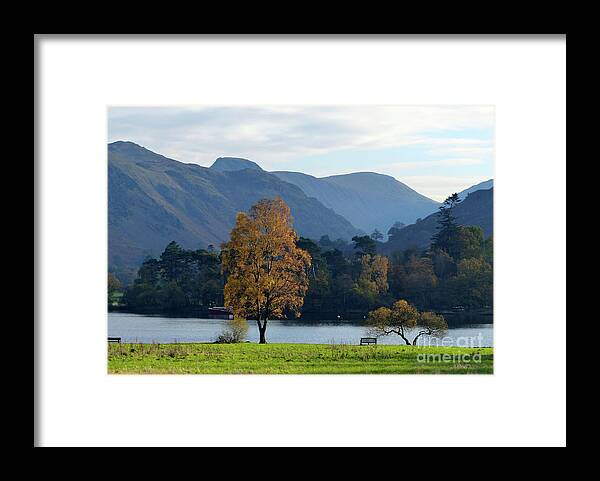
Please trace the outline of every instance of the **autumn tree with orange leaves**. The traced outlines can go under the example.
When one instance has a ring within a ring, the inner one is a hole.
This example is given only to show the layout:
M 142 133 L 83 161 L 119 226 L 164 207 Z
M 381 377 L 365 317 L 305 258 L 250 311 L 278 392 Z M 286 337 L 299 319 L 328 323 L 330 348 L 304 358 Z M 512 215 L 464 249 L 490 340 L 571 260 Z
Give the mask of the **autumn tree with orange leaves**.
M 236 224 L 231 233 L 230 241 L 222 245 L 222 259 L 223 271 L 227 279 L 224 290 L 225 305 L 233 309 L 236 316 L 256 319 L 261 344 L 265 344 L 268 319 L 284 317 L 286 310 L 298 315 L 308 288 L 307 270 L 311 262 L 310 254 L 295 245 L 298 237 L 292 226 L 293 222 L 289 207 L 280 197 L 273 200 L 263 199 L 251 208 L 249 214 L 239 213 L 236 219 Z

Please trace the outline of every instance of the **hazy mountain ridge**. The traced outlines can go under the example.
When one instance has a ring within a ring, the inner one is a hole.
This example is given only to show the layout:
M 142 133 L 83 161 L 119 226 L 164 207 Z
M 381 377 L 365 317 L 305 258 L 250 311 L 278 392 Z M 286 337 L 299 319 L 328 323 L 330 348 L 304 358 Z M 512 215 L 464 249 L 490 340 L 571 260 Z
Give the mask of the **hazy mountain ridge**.
M 412 223 L 418 218 L 432 213 L 438 208 L 439 203 L 420 194 L 401 182 L 390 176 L 371 172 L 363 172 L 331 176 L 320 178 L 301 173 L 276 171 L 274 174 L 286 181 L 299 186 L 307 195 L 317 198 L 326 206 L 343 216 L 358 228 L 370 234 L 375 228 L 385 234 L 392 225 L 398 221 L 408 224 Z
M 248 210 L 256 201 L 278 195 L 290 206 L 299 235 L 316 238 L 326 234 L 333 238 L 349 239 L 359 231 L 344 218 L 325 206 L 316 199 L 308 197 L 300 188 L 260 169 L 250 167 L 243 170 L 223 170 L 182 163 L 155 153 L 131 142 L 116 142 L 108 145 L 109 217 L 109 266 L 137 267 L 145 257 L 158 255 L 169 241 L 175 240 L 188 248 L 206 247 L 209 243 L 217 246 L 227 240 L 237 213 Z

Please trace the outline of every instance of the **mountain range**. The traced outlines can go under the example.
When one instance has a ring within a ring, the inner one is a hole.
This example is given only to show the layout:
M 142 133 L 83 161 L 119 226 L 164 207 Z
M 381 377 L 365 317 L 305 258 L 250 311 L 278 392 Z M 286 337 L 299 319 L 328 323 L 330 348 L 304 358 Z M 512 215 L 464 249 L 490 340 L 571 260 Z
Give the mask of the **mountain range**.
M 115 142 L 108 145 L 108 193 L 109 265 L 122 266 L 137 266 L 148 255 L 158 255 L 170 240 L 175 240 L 187 248 L 207 247 L 210 243 L 217 247 L 227 239 L 238 212 L 247 210 L 260 199 L 280 196 L 290 206 L 297 230 L 304 236 L 315 238 L 325 235 L 335 238 L 349 239 L 360 232 L 350 222 L 298 188 L 261 169 L 226 170 L 222 168 L 228 161 L 219 159 L 215 162 L 215 168 L 208 168 L 193 164 L 186 164 L 170 159 L 130 142 Z
M 250 160 L 233 157 L 220 157 L 209 167 L 183 163 L 163 156 L 131 142 L 118 141 L 108 145 L 108 187 L 109 265 L 113 270 L 133 272 L 147 256 L 158 256 L 170 240 L 178 241 L 184 248 L 206 248 L 209 244 L 217 247 L 228 238 L 238 212 L 247 210 L 260 199 L 279 196 L 290 206 L 296 230 L 301 236 L 317 239 L 324 235 L 349 241 L 355 235 L 370 233 L 377 228 L 384 234 L 397 221 L 410 224 L 437 211 L 439 203 L 424 196 L 390 176 L 368 172 L 363 172 L 319 178 L 296 172 L 268 172 Z M 414 226 L 408 226 L 401 230 L 408 234 L 414 231 Z
M 437 210 L 439 203 L 420 194 L 391 176 L 370 172 L 362 172 L 318 178 L 304 173 L 284 171 L 269 172 L 284 181 L 297 186 L 308 196 L 314 198 L 344 217 L 355 227 L 365 233 L 370 233 L 377 229 L 384 234 L 397 221 L 408 224 Z M 219 157 L 210 168 L 222 172 L 229 172 L 250 169 L 264 172 L 258 164 L 247 159 L 230 157 Z
M 437 210 L 439 203 L 420 194 L 401 182 L 390 176 L 369 172 L 362 172 L 318 178 L 306 174 L 295 172 L 272 172 L 278 177 L 301 188 L 307 195 L 315 198 L 347 219 L 356 227 L 369 234 L 377 229 L 384 234 L 396 222 L 407 224 L 413 223 L 417 218 L 425 216 Z

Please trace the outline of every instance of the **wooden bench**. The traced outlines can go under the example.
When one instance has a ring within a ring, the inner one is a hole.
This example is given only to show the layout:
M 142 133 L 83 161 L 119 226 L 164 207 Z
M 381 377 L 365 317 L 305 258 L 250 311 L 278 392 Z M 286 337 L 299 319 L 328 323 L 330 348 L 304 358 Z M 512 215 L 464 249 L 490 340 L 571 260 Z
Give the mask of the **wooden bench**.
M 360 340 L 360 344 L 361 346 L 366 345 L 376 345 L 377 343 L 377 338 L 361 338 Z
M 121 343 L 121 338 L 119 337 L 108 337 L 108 343 Z

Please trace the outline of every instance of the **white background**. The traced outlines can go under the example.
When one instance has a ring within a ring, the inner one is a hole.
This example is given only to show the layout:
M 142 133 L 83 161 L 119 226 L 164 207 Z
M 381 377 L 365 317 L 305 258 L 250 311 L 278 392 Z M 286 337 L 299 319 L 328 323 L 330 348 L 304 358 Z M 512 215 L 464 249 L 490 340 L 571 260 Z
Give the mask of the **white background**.
M 243 446 L 252 445 L 319 446 L 562 445 L 566 444 L 566 39 L 418 39 L 412 38 L 311 40 L 281 39 L 266 40 L 197 38 L 152 40 L 74 39 L 38 37 L 38 106 L 39 242 L 38 343 L 39 407 L 37 443 L 44 446 L 79 445 Z M 193 104 L 492 104 L 496 106 L 495 244 L 495 375 L 489 376 L 110 376 L 106 374 L 106 304 L 107 208 L 106 117 L 108 105 L 188 105 Z

